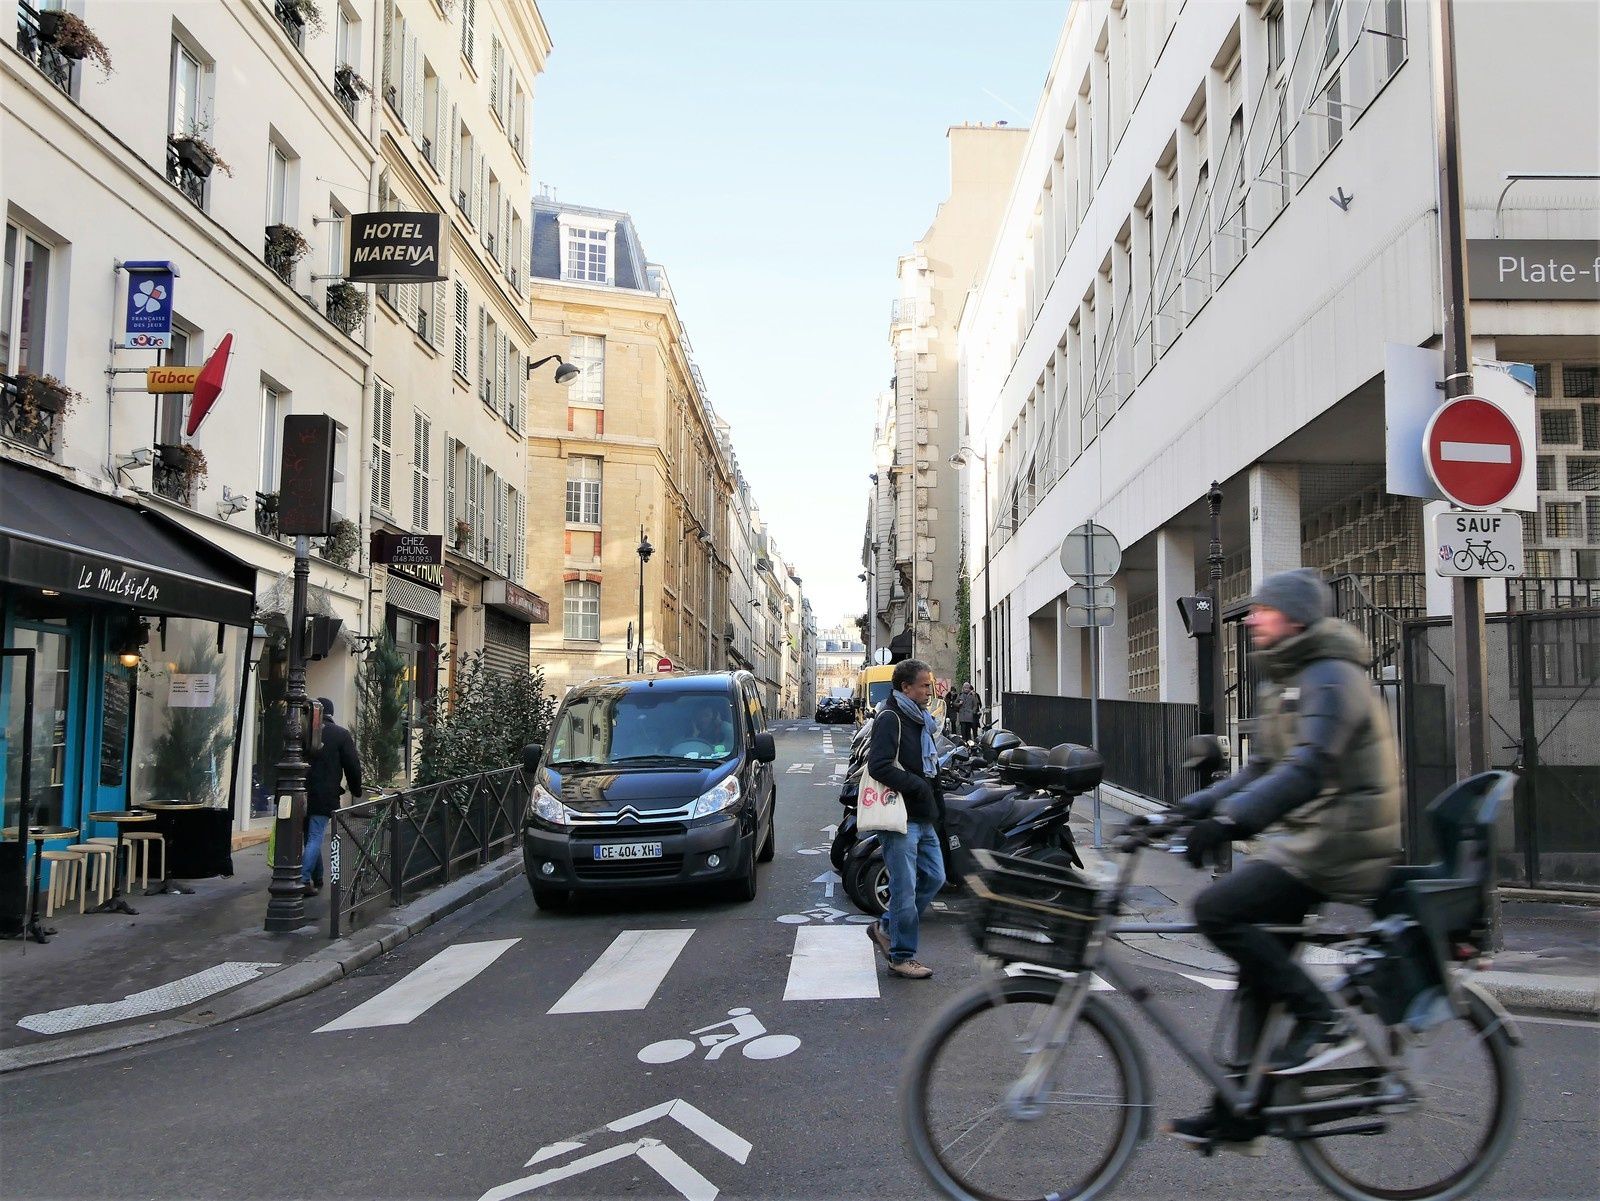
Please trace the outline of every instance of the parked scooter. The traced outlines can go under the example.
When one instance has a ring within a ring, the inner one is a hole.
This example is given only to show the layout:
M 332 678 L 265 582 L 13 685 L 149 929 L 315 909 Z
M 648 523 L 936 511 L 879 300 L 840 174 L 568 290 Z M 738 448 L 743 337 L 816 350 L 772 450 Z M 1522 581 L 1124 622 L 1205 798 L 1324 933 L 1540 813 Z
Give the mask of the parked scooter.
M 1065 867 L 1083 867 L 1068 823 L 1073 799 L 1098 785 L 1103 775 L 1103 758 L 1091 748 L 1068 743 L 1048 750 L 1037 747 L 1017 747 L 1000 753 L 998 780 L 982 783 L 965 794 L 945 795 L 946 873 L 950 882 L 960 885 L 977 870 L 972 851 L 986 849 Z M 846 856 L 840 874 L 845 891 L 861 911 L 874 916 L 883 914 L 888 902 L 888 874 L 876 833 L 862 835 Z

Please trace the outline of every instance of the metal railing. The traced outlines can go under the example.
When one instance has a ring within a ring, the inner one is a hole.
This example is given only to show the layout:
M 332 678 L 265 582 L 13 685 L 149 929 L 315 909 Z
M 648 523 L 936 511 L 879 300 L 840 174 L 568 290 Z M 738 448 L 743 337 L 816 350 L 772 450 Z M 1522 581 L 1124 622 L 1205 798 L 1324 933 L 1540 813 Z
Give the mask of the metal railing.
M 17 25 L 16 46 L 19 52 L 36 66 L 43 75 L 65 93 L 71 94 L 74 63 L 43 37 L 40 30 L 39 11 L 25 2 L 19 2 L 17 9 Z
M 205 198 L 205 177 L 192 170 L 182 159 L 175 148 L 169 144 L 167 152 L 167 178 L 197 207 L 203 209 Z
M 519 765 L 382 796 L 337 810 L 331 820 L 329 835 L 329 938 L 367 922 L 376 914 L 482 866 L 516 846 L 530 801 L 530 779 Z
M 1174 801 L 1195 787 L 1194 775 L 1182 767 L 1186 740 L 1200 731 L 1197 705 L 1103 699 L 1099 703 L 1099 742 L 1096 748 L 1105 760 L 1105 781 L 1153 799 Z M 1002 699 L 1003 723 L 1027 744 L 1049 747 L 1065 742 L 1092 745 L 1090 699 L 1006 692 Z
M 349 75 L 341 69 L 335 73 L 333 91 L 338 102 L 352 121 L 356 121 L 358 117 L 359 93 L 350 81 Z
M 299 10 L 287 0 L 274 0 L 274 17 L 296 48 L 304 52 L 304 32 L 305 22 Z
M 57 415 L 24 406 L 18 394 L 17 378 L 10 376 L 0 376 L 0 437 L 51 457 L 56 453 Z
M 1356 626 L 1365 637 L 1371 656 L 1371 675 L 1382 679 L 1386 667 L 1398 670 L 1404 622 L 1426 615 L 1426 576 L 1422 573 L 1400 572 L 1374 573 L 1347 573 L 1329 580 L 1335 597 L 1334 614 Z
M 1558 609 L 1600 607 L 1600 580 L 1583 577 L 1527 577 L 1507 579 L 1507 607 L 1510 612 L 1531 612 Z

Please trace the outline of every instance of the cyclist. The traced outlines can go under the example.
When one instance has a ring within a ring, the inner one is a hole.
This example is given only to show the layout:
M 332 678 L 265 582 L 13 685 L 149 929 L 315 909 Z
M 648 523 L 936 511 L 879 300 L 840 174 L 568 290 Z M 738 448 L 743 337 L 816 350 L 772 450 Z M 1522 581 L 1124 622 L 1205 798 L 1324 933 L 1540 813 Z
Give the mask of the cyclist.
M 1246 621 L 1261 674 L 1249 763 L 1232 777 L 1182 799 L 1177 809 L 1195 822 L 1187 836 L 1187 858 L 1195 868 L 1224 843 L 1262 836 L 1259 856 L 1200 892 L 1193 905 L 1197 923 L 1210 942 L 1238 963 L 1241 1007 L 1240 1056 L 1246 1058 L 1269 1004 L 1283 1002 L 1297 1023 L 1268 1066 L 1273 1073 L 1287 1075 L 1319 1069 L 1347 1055 L 1360 1045 L 1318 985 L 1292 960 L 1293 940 L 1264 932 L 1258 925 L 1297 925 L 1324 900 L 1370 902 L 1400 851 L 1400 820 L 1396 749 L 1385 709 L 1365 671 L 1371 657 L 1357 629 L 1330 615 L 1331 592 L 1317 572 L 1299 569 L 1270 576 L 1254 592 Z M 1166 1132 L 1193 1145 L 1232 1144 L 1256 1153 L 1263 1123 L 1234 1117 L 1216 1101 L 1209 1112 L 1170 1123 Z

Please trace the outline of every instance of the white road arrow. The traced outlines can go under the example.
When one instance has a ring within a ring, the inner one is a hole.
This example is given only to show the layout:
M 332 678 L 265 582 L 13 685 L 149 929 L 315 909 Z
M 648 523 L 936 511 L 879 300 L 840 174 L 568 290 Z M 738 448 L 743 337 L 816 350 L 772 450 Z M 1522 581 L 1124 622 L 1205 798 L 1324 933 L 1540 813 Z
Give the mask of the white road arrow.
M 836 823 L 822 827 L 821 831 L 831 839 L 836 835 L 838 827 Z
M 812 882 L 825 884 L 825 897 L 831 898 L 834 894 L 834 885 L 842 882 L 841 876 L 831 870 L 815 878 Z
M 593 1153 L 563 1165 L 506 1183 L 486 1192 L 479 1201 L 504 1201 L 635 1155 L 688 1201 L 714 1201 L 720 1190 L 658 1138 L 642 1138 Z M 684 1100 L 675 1099 L 615 1120 L 596 1130 L 540 1148 L 525 1166 L 531 1166 L 585 1147 L 587 1138 L 603 1130 L 622 1134 L 662 1117 L 670 1118 L 722 1153 L 740 1163 L 747 1162 L 753 1145 Z

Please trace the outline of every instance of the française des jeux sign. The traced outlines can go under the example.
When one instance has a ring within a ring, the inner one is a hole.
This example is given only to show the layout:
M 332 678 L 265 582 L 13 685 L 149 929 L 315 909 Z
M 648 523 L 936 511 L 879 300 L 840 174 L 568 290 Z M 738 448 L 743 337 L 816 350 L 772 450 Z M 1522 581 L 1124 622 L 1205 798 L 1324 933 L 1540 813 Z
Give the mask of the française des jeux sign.
M 332 417 L 324 414 L 288 415 L 284 421 L 278 516 L 280 532 L 287 535 L 326 535 L 331 531 L 335 438 L 335 423 Z
M 440 281 L 448 277 L 443 264 L 442 219 L 440 214 L 423 212 L 374 212 L 354 214 L 350 217 L 349 253 L 345 276 L 351 283 L 407 283 Z

